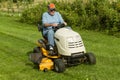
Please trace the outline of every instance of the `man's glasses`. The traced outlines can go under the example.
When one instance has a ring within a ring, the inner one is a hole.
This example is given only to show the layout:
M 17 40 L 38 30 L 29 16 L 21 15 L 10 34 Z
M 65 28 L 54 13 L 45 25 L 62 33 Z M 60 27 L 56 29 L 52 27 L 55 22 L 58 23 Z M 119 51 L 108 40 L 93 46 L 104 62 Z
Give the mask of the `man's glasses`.
M 49 10 L 52 12 L 53 11 L 57 11 L 54 9 Z

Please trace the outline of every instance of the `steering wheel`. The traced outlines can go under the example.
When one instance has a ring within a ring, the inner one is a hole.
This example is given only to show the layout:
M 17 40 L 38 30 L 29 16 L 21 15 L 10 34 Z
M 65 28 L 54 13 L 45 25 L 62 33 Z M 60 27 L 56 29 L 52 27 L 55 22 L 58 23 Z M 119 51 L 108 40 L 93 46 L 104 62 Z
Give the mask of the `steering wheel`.
M 53 31 L 56 31 L 61 28 L 65 27 L 65 24 L 64 23 L 60 23 L 62 24 L 59 24 L 55 27 L 51 27 L 55 30 Z

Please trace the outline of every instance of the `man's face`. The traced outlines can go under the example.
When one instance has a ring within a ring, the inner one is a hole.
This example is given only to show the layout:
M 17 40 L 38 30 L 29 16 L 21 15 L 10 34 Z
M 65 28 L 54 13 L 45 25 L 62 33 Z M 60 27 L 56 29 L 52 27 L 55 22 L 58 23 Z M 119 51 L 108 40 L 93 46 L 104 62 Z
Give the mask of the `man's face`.
M 49 14 L 53 16 L 55 12 L 55 9 L 47 9 L 49 10 Z

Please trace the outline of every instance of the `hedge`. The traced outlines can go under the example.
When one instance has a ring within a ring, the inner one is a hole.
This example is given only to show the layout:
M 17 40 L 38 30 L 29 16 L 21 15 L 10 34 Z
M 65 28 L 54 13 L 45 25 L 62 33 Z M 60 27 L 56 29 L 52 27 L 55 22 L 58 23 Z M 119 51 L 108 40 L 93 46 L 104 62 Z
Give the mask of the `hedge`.
M 93 30 L 98 31 L 105 31 L 109 34 L 114 34 L 120 32 L 120 2 L 113 2 L 111 3 L 107 0 L 89 0 L 89 1 L 85 3 L 84 0 L 75 0 L 74 2 L 70 2 L 60 1 L 53 0 L 52 2 L 56 4 L 57 11 L 59 11 L 62 15 L 64 19 L 70 26 L 79 27 L 81 29 Z M 39 21 L 41 24 L 41 17 L 43 13 L 43 12 L 47 11 L 47 7 L 46 6 L 50 3 L 48 2 L 44 2 L 42 3 L 37 5 L 24 11 L 22 14 L 20 21 L 25 22 L 32 24 L 37 24 Z

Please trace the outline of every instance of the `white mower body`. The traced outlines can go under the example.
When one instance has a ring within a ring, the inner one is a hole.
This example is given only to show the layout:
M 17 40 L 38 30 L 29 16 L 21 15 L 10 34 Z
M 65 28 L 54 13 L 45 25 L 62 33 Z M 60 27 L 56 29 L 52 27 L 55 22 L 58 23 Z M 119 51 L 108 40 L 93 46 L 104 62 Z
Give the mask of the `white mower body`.
M 58 53 L 61 55 L 66 56 L 72 56 L 70 55 L 74 54 L 78 53 L 76 54 L 81 53 L 86 53 L 86 51 L 81 37 L 78 33 L 70 29 L 66 28 L 62 28 L 58 29 L 55 33 L 55 37 L 54 35 L 55 39 L 55 42 L 58 49 Z

